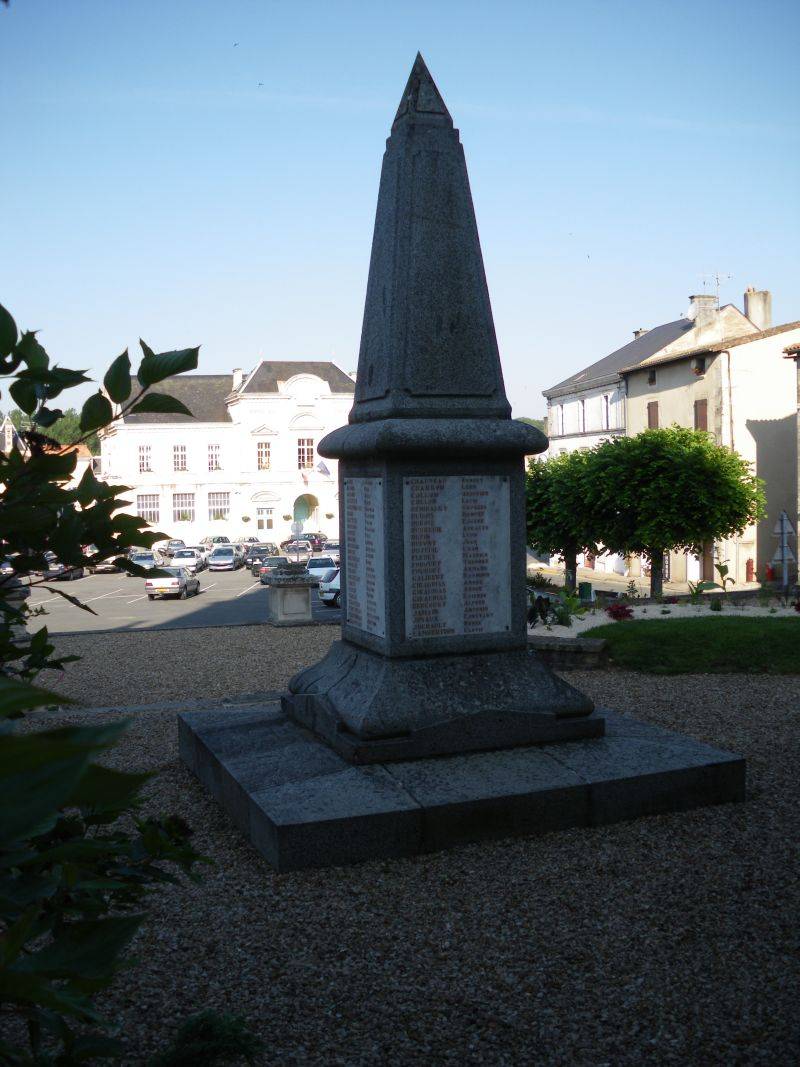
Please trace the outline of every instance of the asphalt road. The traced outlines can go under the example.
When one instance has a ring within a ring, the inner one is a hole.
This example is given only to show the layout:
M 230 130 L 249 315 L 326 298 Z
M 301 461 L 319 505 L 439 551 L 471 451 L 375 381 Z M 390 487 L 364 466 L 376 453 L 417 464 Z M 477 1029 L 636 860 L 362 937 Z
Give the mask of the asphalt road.
M 42 606 L 47 615 L 32 620 L 33 628 L 38 629 L 44 621 L 50 633 L 77 633 L 97 631 L 242 625 L 266 622 L 268 588 L 253 578 L 248 570 L 243 568 L 232 572 L 210 572 L 206 569 L 200 573 L 200 594 L 184 600 L 170 598 L 149 601 L 145 592 L 143 578 L 128 577 L 123 574 L 96 574 L 74 581 L 49 582 L 46 588 L 34 588 L 28 601 L 30 607 Z M 341 609 L 328 608 L 319 601 L 316 589 L 312 589 L 312 608 L 315 620 L 322 623 L 341 623 Z M 96 614 L 76 608 L 53 590 L 59 589 L 76 597 Z

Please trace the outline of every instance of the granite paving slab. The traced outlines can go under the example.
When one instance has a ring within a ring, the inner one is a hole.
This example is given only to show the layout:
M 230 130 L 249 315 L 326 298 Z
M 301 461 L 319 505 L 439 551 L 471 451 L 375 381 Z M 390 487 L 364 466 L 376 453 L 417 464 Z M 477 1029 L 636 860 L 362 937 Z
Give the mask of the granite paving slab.
M 488 838 L 551 832 L 579 826 L 591 826 L 700 806 L 745 800 L 745 761 L 741 757 L 606 709 L 596 711 L 606 719 L 606 736 L 593 739 L 364 766 L 350 764 L 310 732 L 284 717 L 278 702 L 242 709 L 189 711 L 178 715 L 181 757 L 259 851 L 279 872 L 409 856 Z

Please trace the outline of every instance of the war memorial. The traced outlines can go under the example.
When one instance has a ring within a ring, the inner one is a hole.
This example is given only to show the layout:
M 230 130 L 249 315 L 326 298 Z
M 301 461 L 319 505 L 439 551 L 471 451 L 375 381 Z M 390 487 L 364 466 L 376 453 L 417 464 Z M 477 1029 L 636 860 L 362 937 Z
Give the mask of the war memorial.
M 407 856 L 490 837 L 554 831 L 745 799 L 745 763 L 740 757 L 599 707 L 552 672 L 527 645 L 524 458 L 544 451 L 547 439 L 533 426 L 510 419 L 463 149 L 449 112 L 422 59 L 418 55 L 393 123 L 381 174 L 354 403 L 347 425 L 326 436 L 318 451 L 339 460 L 344 615 L 341 638 L 324 659 L 288 680 L 287 691 L 257 709 L 186 712 L 179 717 L 181 757 L 261 854 L 280 871 Z

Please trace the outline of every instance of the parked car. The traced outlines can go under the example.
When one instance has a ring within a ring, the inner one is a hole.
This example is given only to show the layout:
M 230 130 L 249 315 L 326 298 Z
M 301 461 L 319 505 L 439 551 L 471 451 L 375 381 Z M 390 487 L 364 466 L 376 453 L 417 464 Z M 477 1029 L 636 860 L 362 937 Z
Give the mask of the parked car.
M 163 554 L 166 556 L 173 557 L 178 550 L 186 547 L 185 542 L 181 539 L 170 539 L 163 550 Z
M 327 540 L 323 545 L 321 551 L 325 554 L 333 557 L 337 566 L 340 564 L 340 543 L 338 539 L 334 540 Z
M 129 558 L 134 563 L 141 567 L 149 570 L 157 568 L 160 565 L 154 553 L 150 551 L 131 554 Z M 129 573 L 127 576 L 132 577 Z
M 85 571 L 83 566 L 67 565 L 59 561 L 52 551 L 45 552 L 46 568 L 41 572 L 44 578 L 48 580 L 76 580 L 85 577 Z
M 328 572 L 336 569 L 336 564 L 332 556 L 319 556 L 308 559 L 307 569 L 312 576 L 321 581 L 323 577 L 326 577 Z
M 318 591 L 320 600 L 325 606 L 332 607 L 339 607 L 341 603 L 340 582 L 340 569 L 337 568 L 335 571 L 327 573 L 321 578 Z
M 236 550 L 234 546 L 229 543 L 215 546 L 208 558 L 208 567 L 210 571 L 227 570 L 233 570 L 237 569 L 241 566 L 243 561 L 241 556 Z
M 201 551 L 197 549 L 184 547 L 175 551 L 172 557 L 172 564 L 180 568 L 185 568 L 191 574 L 195 574 L 207 566 L 205 557 Z
M 243 544 L 248 545 L 259 542 L 259 538 L 253 534 L 248 536 L 242 536 L 238 538 L 239 543 Z
M 258 576 L 262 584 L 269 584 L 265 580 L 269 574 L 279 566 L 285 563 L 289 562 L 288 557 L 279 555 L 269 557 L 262 562 L 258 569 Z
M 204 545 L 208 545 L 212 550 L 215 545 L 220 544 L 230 544 L 230 540 L 227 536 L 221 535 L 215 536 L 208 536 L 202 539 L 200 543 Z
M 290 538 L 280 544 L 281 549 L 287 550 L 289 544 L 293 544 L 295 540 L 300 540 L 309 541 L 312 547 L 312 551 L 320 551 L 327 540 L 327 535 L 317 532 L 307 531 L 303 531 L 301 535 L 297 538 Z
M 313 547 L 311 542 L 305 538 L 301 540 L 293 540 L 286 543 L 281 546 L 289 558 L 296 561 L 303 559 L 310 559 L 313 554 Z
M 184 600 L 189 596 L 198 594 L 200 590 L 200 580 L 188 572 L 188 568 L 171 566 L 164 568 L 165 574 L 146 579 L 145 588 L 149 599 L 153 601 L 156 597 L 174 596 Z
M 121 569 L 115 562 L 115 556 L 107 559 L 98 561 L 88 564 L 85 568 L 89 574 L 102 573 L 118 573 Z M 83 546 L 84 555 L 92 556 L 97 554 L 98 550 L 94 544 Z
M 202 558 L 204 565 L 207 564 L 208 557 L 213 548 L 208 545 L 200 544 L 198 545 L 190 545 L 185 547 L 193 550 L 199 554 Z
M 264 543 L 251 545 L 248 550 L 245 559 L 245 564 L 251 571 L 254 577 L 258 576 L 258 568 L 264 560 L 271 556 L 277 555 L 278 551 L 276 545 Z

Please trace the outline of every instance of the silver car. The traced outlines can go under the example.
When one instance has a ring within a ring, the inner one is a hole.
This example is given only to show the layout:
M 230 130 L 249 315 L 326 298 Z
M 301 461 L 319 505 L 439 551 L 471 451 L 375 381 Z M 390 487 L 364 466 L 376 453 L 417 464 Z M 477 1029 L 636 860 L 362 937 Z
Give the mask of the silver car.
M 184 547 L 176 550 L 173 555 L 171 561 L 173 566 L 187 569 L 190 574 L 194 574 L 206 567 L 206 561 L 204 556 L 199 550 Z
M 145 579 L 145 589 L 149 600 L 153 600 L 158 596 L 162 597 L 173 596 L 182 599 L 198 594 L 200 590 L 200 584 L 199 579 L 192 575 L 186 568 L 170 566 L 163 568 L 165 574 Z

